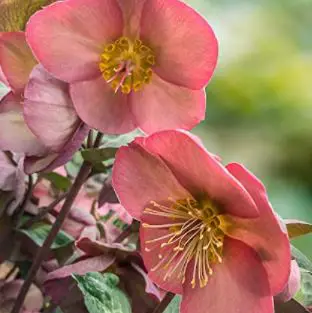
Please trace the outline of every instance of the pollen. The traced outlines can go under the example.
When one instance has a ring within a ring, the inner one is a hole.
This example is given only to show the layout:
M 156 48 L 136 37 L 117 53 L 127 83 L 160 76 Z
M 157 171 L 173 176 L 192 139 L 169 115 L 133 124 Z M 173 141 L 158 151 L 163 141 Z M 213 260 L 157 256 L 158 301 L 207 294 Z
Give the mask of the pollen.
M 160 255 L 158 262 L 151 270 L 156 271 L 162 268 L 166 270 L 163 279 L 167 280 L 173 277 L 180 279 L 183 284 L 186 280 L 186 272 L 191 273 L 191 279 L 190 283 L 194 289 L 196 286 L 205 287 L 209 280 L 209 276 L 213 275 L 213 267 L 218 264 L 222 263 L 222 258 L 224 234 L 221 228 L 222 220 L 222 216 L 216 206 L 210 200 L 199 200 L 189 199 L 177 200 L 169 199 L 169 205 L 162 205 L 155 202 L 151 202 L 151 207 L 144 210 L 144 214 L 163 218 L 166 222 L 162 224 L 143 223 L 142 227 L 151 229 L 168 230 L 166 234 L 160 237 L 152 238 L 145 242 L 145 251 L 150 252 L 155 249 L 159 249 Z
M 105 81 L 107 82 L 116 93 L 120 90 L 124 94 L 128 94 L 132 91 L 137 92 L 143 89 L 145 85 L 150 83 L 153 74 L 152 67 L 156 64 L 156 59 L 153 51 L 140 40 L 136 39 L 134 41 L 126 37 L 122 37 L 115 41 L 105 46 L 100 59 L 99 68 Z

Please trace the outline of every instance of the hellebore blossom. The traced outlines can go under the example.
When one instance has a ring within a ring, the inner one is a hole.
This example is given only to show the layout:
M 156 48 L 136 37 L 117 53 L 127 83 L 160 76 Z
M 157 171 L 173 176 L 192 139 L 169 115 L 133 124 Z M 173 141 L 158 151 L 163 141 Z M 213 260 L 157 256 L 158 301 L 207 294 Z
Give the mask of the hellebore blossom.
M 212 30 L 206 21 L 192 9 L 178 0 L 64 0 L 51 5 L 38 12 L 31 18 L 26 31 L 28 41 L 38 60 L 54 76 L 69 83 L 72 99 L 79 116 L 88 125 L 106 133 L 126 133 L 138 127 L 148 133 L 163 129 L 176 128 L 190 129 L 202 120 L 205 114 L 205 95 L 204 88 L 210 79 L 216 66 L 218 50 L 217 41 Z
M 87 133 L 88 129 L 77 116 L 70 98 L 67 84 L 54 78 L 44 70 L 42 66 L 37 64 L 27 43 L 24 32 L 10 32 L 0 34 L 0 55 L 1 81 L 9 86 L 11 90 L 0 102 L 0 149 L 25 154 L 25 172 L 30 173 L 45 169 L 52 169 L 65 163 L 80 146 Z
M 143 258 L 151 279 L 163 289 L 182 295 L 181 313 L 202 313 L 204 307 L 215 313 L 234 312 L 273 313 L 273 296 L 281 292 L 287 284 L 290 272 L 290 245 L 286 230 L 275 215 L 268 200 L 265 188 L 259 180 L 240 164 L 233 163 L 224 167 L 218 158 L 206 151 L 198 139 L 181 131 L 173 130 L 156 133 L 146 138 L 139 138 L 127 147 L 123 147 L 118 151 L 113 171 L 113 185 L 121 203 L 132 216 L 141 221 L 140 235 Z

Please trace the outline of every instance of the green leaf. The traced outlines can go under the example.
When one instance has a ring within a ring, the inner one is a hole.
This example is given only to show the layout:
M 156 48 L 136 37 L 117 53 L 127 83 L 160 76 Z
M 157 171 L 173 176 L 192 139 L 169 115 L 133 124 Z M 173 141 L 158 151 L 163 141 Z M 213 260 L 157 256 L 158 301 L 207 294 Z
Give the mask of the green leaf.
M 0 100 L 8 93 L 10 89 L 0 82 Z
M 73 274 L 73 278 L 77 281 L 79 287 L 84 297 L 84 301 L 85 305 L 90 313 L 131 313 L 131 307 L 128 299 L 124 293 L 117 287 L 119 280 L 118 276 L 110 273 L 101 274 L 96 272 L 92 272 L 82 276 Z
M 31 261 L 26 260 L 24 261 L 17 261 L 16 264 L 18 266 L 19 270 L 19 274 L 22 279 L 26 279 L 28 273 L 31 267 L 32 263 Z
M 122 135 L 105 135 L 102 140 L 104 147 L 117 148 L 127 145 L 131 142 L 137 137 L 144 136 L 144 133 L 138 129 L 137 129 L 133 131 Z
M 291 253 L 292 255 L 296 260 L 300 268 L 312 272 L 312 263 L 300 250 L 296 248 L 292 245 L 291 248 Z
M 284 221 L 286 224 L 287 229 L 289 237 L 289 238 L 293 238 L 304 235 L 310 233 L 312 233 L 312 224 L 310 224 L 310 223 L 297 220 L 293 220 L 289 219 L 290 220 L 284 220 Z
M 82 151 L 81 152 L 83 159 L 93 164 L 95 164 L 103 162 L 108 160 L 114 158 L 117 151 L 117 148 L 100 148 L 96 149 L 86 149 Z
M 305 306 L 312 306 L 312 272 L 308 271 L 304 269 L 300 269 L 301 279 L 301 285 L 300 289 L 294 297 L 297 301 Z
M 41 176 L 51 182 L 53 186 L 57 189 L 65 192 L 66 191 L 71 187 L 71 183 L 72 184 L 70 179 L 57 173 L 53 172 L 45 174 L 44 174 Z
M 75 153 L 71 161 L 68 162 L 65 166 L 67 173 L 72 177 L 76 177 L 81 167 L 83 162 L 83 157 L 82 159 L 81 152 L 79 151 Z
M 166 309 L 163 313 L 179 313 L 180 311 L 181 296 L 176 295 L 169 304 Z
M 44 223 L 38 223 L 33 225 L 30 229 L 20 229 L 19 232 L 21 232 L 28 236 L 31 239 L 39 246 L 41 247 L 43 244 L 48 235 L 51 230 L 52 226 Z M 74 242 L 74 238 L 69 235 L 63 231 L 61 229 L 57 235 L 51 247 L 51 249 L 58 249 L 66 246 Z

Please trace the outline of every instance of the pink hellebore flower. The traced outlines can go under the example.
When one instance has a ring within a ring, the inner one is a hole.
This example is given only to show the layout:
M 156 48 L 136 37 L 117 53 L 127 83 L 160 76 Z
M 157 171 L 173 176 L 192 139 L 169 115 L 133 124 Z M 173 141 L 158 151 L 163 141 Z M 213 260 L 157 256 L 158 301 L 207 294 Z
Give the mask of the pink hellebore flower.
M 27 173 L 55 168 L 65 163 L 80 146 L 87 133 L 88 129 L 77 116 L 70 98 L 67 84 L 54 78 L 44 70 L 42 66 L 37 64 L 27 43 L 24 32 L 10 32 L 0 34 L 0 66 L 2 73 L 1 81 L 7 84 L 11 91 L 0 102 L 0 149 L 19 153 L 23 153 L 27 156 L 25 160 L 25 169 Z
M 181 313 L 202 313 L 206 308 L 215 313 L 234 312 L 273 313 L 273 296 L 281 292 L 287 283 L 290 271 L 290 247 L 287 233 L 275 215 L 268 200 L 265 188 L 260 181 L 241 165 L 233 163 L 224 167 L 218 158 L 206 151 L 198 139 L 181 131 L 173 130 L 156 133 L 146 138 L 139 138 L 127 147 L 123 147 L 118 151 L 113 171 L 113 185 L 121 203 L 133 217 L 141 221 L 140 234 L 143 258 L 151 279 L 163 289 L 182 295 Z
M 192 9 L 178 0 L 64 0 L 49 6 L 38 12 L 31 18 L 26 31 L 28 41 L 36 56 L 46 69 L 56 77 L 71 84 L 70 90 L 74 105 L 81 119 L 90 126 L 106 133 L 126 133 L 138 127 L 148 133 L 163 129 L 176 128 L 190 129 L 204 118 L 205 110 L 205 93 L 203 89 L 210 79 L 216 66 L 218 50 L 217 41 L 212 30 L 206 21 Z

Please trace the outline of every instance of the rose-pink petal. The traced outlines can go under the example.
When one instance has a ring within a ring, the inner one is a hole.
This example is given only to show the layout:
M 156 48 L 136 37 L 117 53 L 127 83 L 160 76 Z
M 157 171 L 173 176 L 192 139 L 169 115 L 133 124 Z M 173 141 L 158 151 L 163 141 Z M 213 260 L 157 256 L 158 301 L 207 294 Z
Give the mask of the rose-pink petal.
M 144 4 L 147 0 L 116 0 L 118 3 L 120 7 L 123 14 L 124 27 L 123 31 L 123 35 L 127 36 L 131 38 L 135 38 L 139 36 L 141 18 L 143 6 Z
M 48 274 L 46 281 L 57 279 L 61 279 L 67 277 L 72 275 L 70 274 L 75 274 L 84 275 L 89 272 L 96 271 L 101 272 L 107 269 L 110 265 L 114 263 L 115 257 L 111 255 L 101 255 L 83 260 L 76 263 L 61 267 L 61 268 L 54 271 Z
M 129 97 L 120 92 L 116 93 L 113 90 L 105 81 L 102 77 L 96 78 L 98 79 L 71 84 L 70 90 L 74 105 L 80 118 L 88 125 L 93 128 L 95 128 L 105 133 L 112 134 L 120 134 L 129 132 L 137 127 L 129 104 Z
M 0 174 L 1 172 L 0 179 L 0 190 L 9 191 L 14 190 L 16 181 L 16 167 L 10 162 L 8 158 L 5 154 L 4 152 L 0 151 Z
M 190 197 L 190 194 L 182 187 L 162 160 L 158 157 L 148 152 L 141 146 L 133 142 L 129 147 L 121 147 L 117 153 L 113 170 L 112 179 L 113 186 L 121 203 L 130 214 L 136 219 L 140 220 L 143 211 L 146 206 L 150 205 L 150 201 L 166 201 L 170 197 L 177 199 L 184 199 Z
M 52 151 L 59 151 L 69 139 L 75 131 L 80 123 L 81 122 L 73 106 L 69 93 L 69 85 L 53 77 L 40 65 L 37 65 L 31 73 L 29 81 L 25 89 L 24 96 L 24 105 L 23 110 L 26 123 L 33 133 Z
M 235 217 L 229 217 L 234 227 L 229 227 L 226 231 L 228 235 L 242 241 L 253 248 L 259 255 L 268 274 L 271 291 L 273 296 L 281 292 L 287 283 L 290 272 L 291 255 L 290 250 L 290 245 L 287 233 L 286 227 L 280 223 L 278 218 L 275 214 L 269 202 L 265 188 L 261 182 L 256 177 L 240 164 L 232 163 L 227 166 L 228 170 L 241 182 L 253 198 L 259 210 L 260 216 L 254 219 L 243 219 Z
M 300 277 L 301 279 L 300 269 L 298 264 L 296 260 L 292 260 L 291 263 L 291 272 L 289 277 L 288 282 L 282 293 L 281 293 L 275 297 L 275 301 L 276 300 L 280 302 L 286 302 L 290 300 L 293 298 L 300 288 Z
M 172 84 L 165 81 L 155 74 L 154 75 L 151 83 L 145 86 L 141 92 L 133 93 L 131 99 L 132 110 L 138 125 L 145 133 L 152 133 L 160 130 L 180 128 L 183 129 L 191 129 L 205 118 L 206 101 L 205 92 L 204 90 L 193 90 Z
M 2 81 L 5 79 L 9 84 L 12 89 L 15 93 L 21 93 L 23 90 L 28 80 L 29 75 L 33 68 L 37 63 L 33 56 L 31 50 L 26 42 L 25 33 L 21 32 L 8 32 L 2 34 L 0 38 L 0 66 L 3 73 Z
M 200 144 L 185 132 L 174 130 L 170 130 L 153 134 L 146 139 L 146 148 L 153 153 L 157 154 L 162 158 L 181 184 L 195 196 L 204 193 L 217 204 L 220 209 L 231 214 L 243 217 L 255 217 L 259 214 L 256 206 L 252 198 L 239 181 L 230 174 L 223 165 Z
M 103 51 L 105 44 L 109 43 L 121 35 L 123 27 L 122 13 L 118 5 L 116 0 L 67 0 L 65 1 L 59 1 L 43 9 L 32 16 L 26 30 L 26 35 L 29 43 L 33 51 L 40 63 L 50 72 L 56 77 L 65 81 L 70 82 L 85 80 L 95 77 L 99 72 L 98 64 L 100 60 L 100 55 Z
M 24 167 L 25 173 L 30 174 L 41 171 L 49 172 L 67 163 L 72 157 L 75 152 L 80 148 L 82 143 L 89 132 L 89 128 L 85 124 L 81 122 L 79 126 L 78 126 L 76 130 L 69 139 L 58 153 L 50 153 L 42 157 L 28 156 L 25 158 Z
M 162 300 L 162 296 L 159 289 L 158 289 L 150 279 L 145 271 L 137 264 L 133 262 L 131 262 L 131 266 L 144 278 L 146 288 L 145 286 L 145 292 L 153 295 L 158 298 L 159 302 L 160 301 Z
M 164 266 L 157 267 L 157 270 L 153 270 L 154 266 L 155 268 L 161 260 L 159 257 L 160 254 L 164 259 L 168 254 L 173 255 L 174 253 L 171 246 L 161 248 L 162 243 L 166 242 L 166 240 L 156 242 L 151 250 L 151 245 L 146 243 L 147 241 L 164 236 L 168 234 L 168 230 L 164 229 L 154 229 L 141 226 L 140 228 L 140 232 L 141 254 L 143 258 L 144 264 L 148 272 L 148 277 L 157 285 L 164 290 L 172 292 L 178 294 L 182 294 L 182 282 L 181 277 L 178 277 L 180 273 L 177 269 L 169 279 L 164 280 L 164 278 L 169 269 Z M 171 261 L 171 266 L 175 266 L 177 264 L 178 258 L 176 258 Z
M 238 313 L 274 313 L 273 303 L 273 299 L 269 294 L 269 286 L 266 273 L 259 258 L 253 250 L 241 242 L 228 238 L 225 242 L 223 259 L 223 263 L 215 265 L 213 274 L 210 276 L 208 284 L 201 289 L 198 285 L 193 289 L 191 283 L 193 272 L 192 265 L 188 268 L 186 281 L 183 287 L 183 294 L 181 306 L 181 313 L 203 313 L 203 309 L 207 308 L 210 312 L 217 313 L 233 312 Z
M 25 153 L 29 155 L 42 155 L 46 152 L 46 148 L 30 130 L 27 126 L 24 120 L 22 111 L 21 98 L 19 95 L 14 94 L 11 92 L 3 98 L 0 102 L 0 150 L 9 150 L 18 153 Z
M 156 61 L 155 70 L 157 74 L 165 80 L 175 84 L 193 89 L 201 89 L 207 84 L 211 77 L 216 66 L 218 53 L 218 44 L 215 35 L 208 23 L 194 10 L 179 0 L 150 0 L 145 3 L 142 14 L 141 25 L 141 39 L 149 45 L 154 51 L 156 55 Z

